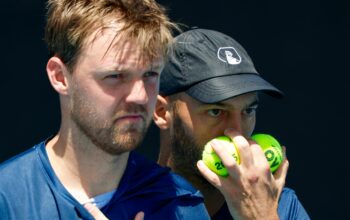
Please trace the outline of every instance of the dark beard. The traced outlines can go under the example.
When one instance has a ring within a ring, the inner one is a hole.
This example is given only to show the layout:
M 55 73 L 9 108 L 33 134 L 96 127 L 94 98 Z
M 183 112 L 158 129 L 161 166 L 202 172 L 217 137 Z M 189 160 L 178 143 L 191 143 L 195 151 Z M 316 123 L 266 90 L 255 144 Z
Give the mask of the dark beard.
M 208 185 L 209 189 L 212 187 L 202 175 L 198 169 L 196 164 L 198 160 L 202 159 L 202 152 L 204 147 L 198 144 L 189 128 L 185 127 L 185 125 L 182 121 L 178 114 L 174 110 L 173 133 L 171 139 L 171 144 L 173 171 L 183 176 L 191 182 L 191 180 L 195 181 L 203 185 Z

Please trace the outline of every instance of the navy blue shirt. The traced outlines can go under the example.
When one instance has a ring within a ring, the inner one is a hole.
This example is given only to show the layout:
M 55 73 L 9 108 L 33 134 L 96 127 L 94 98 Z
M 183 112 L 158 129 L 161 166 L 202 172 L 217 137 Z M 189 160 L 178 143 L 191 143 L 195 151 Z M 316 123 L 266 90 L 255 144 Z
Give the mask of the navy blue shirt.
M 13 219 L 17 220 L 48 219 L 52 220 L 61 219 L 69 220 L 74 219 L 94 219 L 85 209 L 64 187 L 56 176 L 50 164 L 46 152 L 44 141 L 23 153 L 7 161 L 0 165 L 0 216 L 1 220 Z M 116 192 L 111 200 L 102 210 L 105 215 L 112 220 L 134 219 L 135 215 L 140 211 L 145 212 L 145 219 L 150 219 L 155 220 L 160 219 L 164 220 L 181 219 L 210 219 L 204 205 L 202 195 L 185 180 L 179 176 L 160 166 L 143 158 L 135 152 L 131 152 L 128 161 L 127 167 L 118 187 Z

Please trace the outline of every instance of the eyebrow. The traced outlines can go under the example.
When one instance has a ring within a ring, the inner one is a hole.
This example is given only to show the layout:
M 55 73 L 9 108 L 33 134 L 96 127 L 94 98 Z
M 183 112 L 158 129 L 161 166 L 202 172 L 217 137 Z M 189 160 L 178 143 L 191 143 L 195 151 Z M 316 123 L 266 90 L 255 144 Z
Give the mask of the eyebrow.
M 258 105 L 259 104 L 259 100 L 257 97 L 255 100 L 248 105 L 246 106 L 251 106 Z
M 154 62 L 156 63 L 152 62 L 150 66 L 150 71 L 162 69 L 160 68 L 164 67 L 164 62 Z
M 99 74 L 106 74 L 115 72 L 123 74 L 123 73 L 127 73 L 130 72 L 126 69 L 117 68 L 120 66 L 116 65 L 112 65 L 114 66 L 107 67 L 103 67 L 95 71 Z M 144 72 L 144 73 L 153 72 L 161 72 L 162 64 L 157 64 L 153 65 L 152 63 Z
M 205 107 L 216 106 L 224 108 L 230 108 L 233 106 L 230 104 L 228 104 L 223 101 L 221 102 L 208 104 L 202 103 L 203 108 L 205 105 Z M 246 107 L 250 107 L 254 106 L 259 105 L 259 98 L 257 97 L 255 98 L 250 102 L 246 105 Z

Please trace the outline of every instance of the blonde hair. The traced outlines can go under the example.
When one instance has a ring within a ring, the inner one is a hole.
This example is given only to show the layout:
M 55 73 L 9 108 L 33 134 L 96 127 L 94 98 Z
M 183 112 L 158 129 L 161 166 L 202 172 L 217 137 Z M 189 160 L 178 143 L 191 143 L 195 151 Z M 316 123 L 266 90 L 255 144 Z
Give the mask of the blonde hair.
M 109 26 L 108 21 L 115 21 L 123 24 L 122 29 L 118 31 L 124 40 L 129 39 L 135 39 L 142 50 L 144 56 L 151 60 L 159 56 L 159 50 L 161 50 L 163 56 L 167 55 L 173 39 L 172 34 L 173 29 L 179 30 L 178 26 L 170 21 L 165 12 L 164 8 L 153 0 L 48 0 L 47 7 L 47 22 L 45 32 L 45 40 L 47 44 L 50 56 L 57 56 L 65 63 L 70 70 L 73 70 L 74 66 L 86 40 L 90 35 L 100 27 L 102 29 Z

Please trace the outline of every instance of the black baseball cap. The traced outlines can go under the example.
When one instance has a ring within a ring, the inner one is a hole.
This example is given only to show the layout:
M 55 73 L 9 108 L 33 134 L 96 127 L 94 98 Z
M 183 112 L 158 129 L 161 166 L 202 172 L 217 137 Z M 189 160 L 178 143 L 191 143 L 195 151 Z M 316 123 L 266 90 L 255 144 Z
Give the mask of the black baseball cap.
M 170 53 L 168 61 L 160 77 L 160 94 L 166 96 L 181 92 L 185 92 L 192 97 L 197 100 L 204 103 L 216 103 L 245 93 L 257 91 L 262 91 L 272 96 L 280 98 L 284 95 L 282 92 L 261 77 L 255 68 L 251 59 L 243 47 L 236 41 L 230 37 L 222 33 L 216 31 L 204 29 L 192 29 L 177 36 L 172 50 Z

